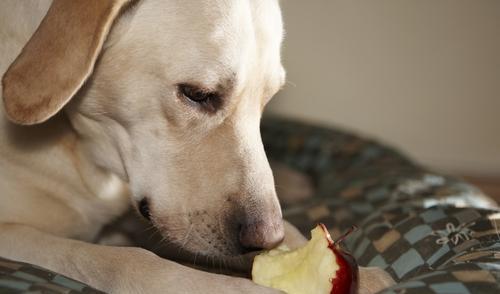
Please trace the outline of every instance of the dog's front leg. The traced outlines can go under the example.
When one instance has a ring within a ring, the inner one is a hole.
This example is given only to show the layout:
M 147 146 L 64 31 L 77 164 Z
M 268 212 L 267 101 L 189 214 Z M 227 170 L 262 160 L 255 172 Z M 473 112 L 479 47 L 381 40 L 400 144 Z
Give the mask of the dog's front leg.
M 113 293 L 270 293 L 280 293 L 274 290 L 258 286 L 249 280 L 204 272 L 192 269 L 161 258 L 144 249 L 128 247 L 114 247 L 97 245 L 50 235 L 33 228 L 27 226 L 12 224 L 0 224 L 0 256 L 12 259 L 35 264 L 84 282 L 100 290 Z

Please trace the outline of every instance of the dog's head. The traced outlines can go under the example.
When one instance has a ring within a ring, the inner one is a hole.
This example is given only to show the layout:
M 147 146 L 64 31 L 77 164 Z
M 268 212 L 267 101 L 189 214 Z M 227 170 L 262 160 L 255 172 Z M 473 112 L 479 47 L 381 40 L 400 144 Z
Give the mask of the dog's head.
M 253 248 L 269 248 L 275 246 L 283 237 L 280 207 L 275 193 L 273 178 L 261 141 L 259 123 L 263 108 L 284 82 L 284 71 L 280 62 L 280 47 L 282 36 L 282 22 L 277 0 L 192 1 L 182 0 L 103 1 L 99 0 L 55 0 L 38 29 L 3 78 L 4 101 L 6 112 L 12 121 L 22 124 L 35 124 L 44 122 L 63 108 L 79 137 L 86 153 L 95 164 L 118 175 L 129 184 L 133 202 L 137 209 L 157 227 L 168 240 L 194 253 L 210 255 L 236 255 Z

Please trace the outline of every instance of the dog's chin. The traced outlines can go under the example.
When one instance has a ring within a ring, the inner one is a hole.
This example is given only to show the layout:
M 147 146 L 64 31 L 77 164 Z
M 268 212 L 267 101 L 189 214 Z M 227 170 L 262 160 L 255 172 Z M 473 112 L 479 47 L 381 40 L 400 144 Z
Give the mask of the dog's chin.
M 243 276 L 248 276 L 250 273 L 254 257 L 259 253 L 256 252 L 243 253 L 239 250 L 232 248 L 223 248 L 219 251 L 212 248 L 204 248 L 186 247 L 171 243 L 169 246 L 164 248 L 165 250 L 162 256 L 166 257 L 172 260 L 176 261 L 185 265 L 201 269 L 212 272 L 220 273 Z
M 187 265 L 195 267 L 200 268 L 207 271 L 226 274 L 244 276 L 249 276 L 251 272 L 252 265 L 254 257 L 259 253 L 256 252 L 252 252 L 250 253 L 237 255 L 209 254 L 190 254 L 190 257 L 187 261 Z
M 235 241 L 225 239 L 222 235 L 217 238 L 207 238 L 207 236 L 188 234 L 188 230 L 184 231 L 177 237 L 181 230 L 168 230 L 166 225 L 158 225 L 154 218 L 152 221 L 156 233 L 148 237 L 156 245 L 149 249 L 162 257 L 193 267 L 200 268 L 206 271 L 236 275 L 245 276 L 250 274 L 253 261 L 258 252 L 249 252 L 242 247 L 237 245 Z

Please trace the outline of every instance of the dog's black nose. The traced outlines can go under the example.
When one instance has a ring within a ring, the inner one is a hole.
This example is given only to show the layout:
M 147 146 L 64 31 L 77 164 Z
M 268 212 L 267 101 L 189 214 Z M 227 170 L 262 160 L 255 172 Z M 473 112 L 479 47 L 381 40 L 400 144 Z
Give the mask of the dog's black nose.
M 271 249 L 277 246 L 284 238 L 284 228 L 281 219 L 278 221 L 265 221 L 249 222 L 242 224 L 239 233 L 239 239 L 240 243 L 246 250 L 250 251 L 266 249 Z
M 148 220 L 150 220 L 150 214 L 149 203 L 147 199 L 148 198 L 143 198 L 138 204 L 138 209 L 142 216 Z

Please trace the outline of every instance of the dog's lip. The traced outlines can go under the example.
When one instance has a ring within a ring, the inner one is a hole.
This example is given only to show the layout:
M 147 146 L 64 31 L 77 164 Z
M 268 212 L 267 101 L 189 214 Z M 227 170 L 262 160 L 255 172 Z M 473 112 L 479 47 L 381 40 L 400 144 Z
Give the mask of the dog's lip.
M 203 257 L 198 256 L 196 263 L 190 263 L 191 266 L 194 266 L 210 272 L 214 272 L 245 277 L 250 277 L 254 259 L 256 255 L 261 252 L 252 252 L 242 255 L 235 256 L 215 255 L 207 256 Z
M 194 248 L 188 249 L 175 242 L 165 244 L 161 241 L 163 249 L 167 249 L 161 255 L 172 260 L 196 267 L 201 267 L 210 271 L 222 269 L 232 273 L 238 273 L 244 275 L 250 275 L 254 258 L 263 251 L 253 251 L 242 254 L 228 255 L 216 252 L 202 253 Z M 152 220 L 152 224 L 160 233 L 162 235 L 161 231 L 165 226 L 157 223 L 153 214 Z
M 246 253 L 246 254 L 235 257 L 229 258 L 229 261 L 233 261 L 235 263 L 230 265 L 232 269 L 247 273 L 250 273 L 252 269 L 253 261 L 256 255 L 258 255 L 260 252 L 255 251 L 255 252 Z
M 243 254 L 228 255 L 214 251 L 212 252 L 201 253 L 203 250 L 197 250 L 194 248 L 188 249 L 172 242 L 168 243 L 163 243 L 163 241 L 158 240 L 162 246 L 156 247 L 157 253 L 161 256 L 186 265 L 190 265 L 196 267 L 201 267 L 209 271 L 224 269 L 231 273 L 236 272 L 247 276 L 251 271 L 253 260 L 260 252 L 258 251 L 254 251 Z
M 215 254 L 200 254 L 189 251 L 184 251 L 185 255 L 181 257 L 178 253 L 176 260 L 184 264 L 196 267 L 200 267 L 207 271 L 216 271 L 220 273 L 235 274 L 245 276 L 249 276 L 251 272 L 253 263 L 254 257 L 262 252 L 260 250 L 239 255 L 226 255 L 214 253 Z

